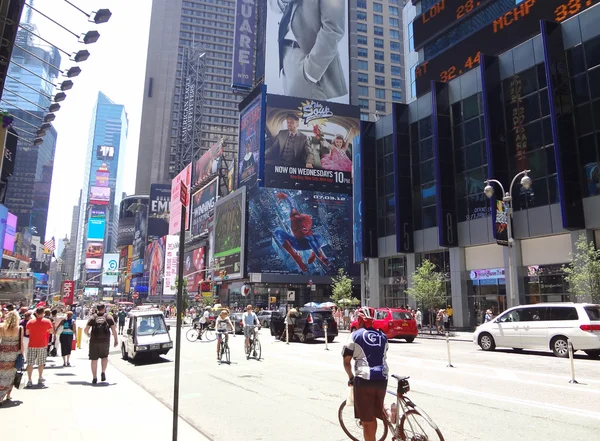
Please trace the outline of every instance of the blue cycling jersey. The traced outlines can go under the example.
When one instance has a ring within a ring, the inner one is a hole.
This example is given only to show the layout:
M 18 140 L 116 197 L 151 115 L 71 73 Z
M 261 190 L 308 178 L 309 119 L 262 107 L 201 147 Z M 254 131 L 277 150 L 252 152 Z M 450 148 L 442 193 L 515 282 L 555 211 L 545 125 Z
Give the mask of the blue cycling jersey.
M 355 363 L 355 376 L 367 380 L 387 380 L 388 376 L 388 368 L 386 360 L 386 355 L 388 348 L 388 341 L 386 336 L 381 332 L 376 330 L 362 328 L 355 331 L 350 335 L 349 339 L 344 348 L 343 353 L 347 354 L 351 353 Z

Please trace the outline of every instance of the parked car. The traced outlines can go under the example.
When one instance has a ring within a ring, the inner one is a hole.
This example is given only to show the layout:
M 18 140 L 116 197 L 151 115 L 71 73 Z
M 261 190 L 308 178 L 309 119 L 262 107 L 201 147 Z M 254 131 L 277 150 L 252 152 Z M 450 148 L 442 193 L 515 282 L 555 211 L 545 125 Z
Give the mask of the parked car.
M 600 305 L 596 304 L 565 303 L 542 303 L 530 305 L 523 305 L 511 308 L 492 320 L 477 327 L 472 341 L 486 351 L 490 351 L 498 347 L 508 347 L 519 351 L 523 349 L 538 349 L 551 350 L 557 357 L 568 357 L 568 339 L 572 344 L 574 350 L 582 350 L 589 356 L 595 358 L 600 357 Z
M 164 314 L 159 310 L 149 310 L 131 311 L 128 315 L 129 318 L 126 332 L 126 336 L 121 343 L 121 352 L 123 360 L 134 360 L 145 355 L 154 358 L 167 354 L 173 345 L 169 332 L 170 328 L 165 322 Z
M 272 314 L 273 314 L 273 311 L 267 310 L 262 310 L 264 311 L 260 311 L 257 315 L 258 319 L 262 326 L 266 328 L 270 326 Z
M 325 338 L 325 333 L 324 324 L 327 324 L 327 339 L 329 343 L 333 342 L 338 333 L 338 328 L 332 313 L 330 309 L 310 308 L 301 308 L 297 317 L 293 336 L 289 339 L 297 339 L 303 343 L 318 338 Z M 284 328 L 284 320 L 285 316 L 282 311 L 274 311 L 271 318 L 271 335 L 276 336 L 282 335 Z
M 243 332 L 243 327 L 242 323 L 243 317 L 243 313 L 231 313 L 230 315 L 230 319 L 232 322 L 235 328 L 235 333 L 238 334 L 242 334 Z
M 408 343 L 412 343 L 418 334 L 416 321 L 410 311 L 393 308 L 376 308 L 373 328 L 380 330 L 384 333 L 388 339 L 398 338 L 405 339 Z M 351 324 L 351 333 L 358 328 L 358 321 L 354 320 Z

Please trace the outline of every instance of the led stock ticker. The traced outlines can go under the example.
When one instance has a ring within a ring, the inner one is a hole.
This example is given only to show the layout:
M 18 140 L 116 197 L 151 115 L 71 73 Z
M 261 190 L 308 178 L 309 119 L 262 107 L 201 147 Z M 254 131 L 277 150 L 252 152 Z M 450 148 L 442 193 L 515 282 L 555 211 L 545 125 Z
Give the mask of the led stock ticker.
M 499 55 L 509 50 L 515 46 L 540 33 L 540 20 L 547 20 L 557 22 L 561 22 L 586 9 L 597 4 L 600 0 L 525 0 L 481 29 L 439 55 L 417 66 L 415 71 L 417 95 L 419 96 L 431 90 L 430 81 L 447 82 L 479 66 L 481 55 Z

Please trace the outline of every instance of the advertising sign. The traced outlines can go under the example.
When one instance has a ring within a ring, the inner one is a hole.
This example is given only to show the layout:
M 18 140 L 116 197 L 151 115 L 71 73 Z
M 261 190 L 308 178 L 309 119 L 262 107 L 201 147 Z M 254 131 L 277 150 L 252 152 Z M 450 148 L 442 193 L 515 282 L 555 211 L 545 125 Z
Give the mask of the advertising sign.
M 87 242 L 86 253 L 86 258 L 102 258 L 103 252 L 103 242 L 95 242 L 89 241 Z
M 215 209 L 215 219 L 214 223 L 215 227 L 214 252 L 214 280 L 219 280 L 218 274 L 221 270 L 225 270 L 229 279 L 239 279 L 244 277 L 244 250 L 246 203 L 246 188 L 242 187 L 227 197 L 220 199 Z
M 134 227 L 133 254 L 133 260 L 143 259 L 145 250 L 147 243 L 147 232 L 148 212 L 148 208 L 146 204 L 141 204 L 138 210 L 135 214 Z
M 97 159 L 105 161 L 106 160 L 111 160 L 114 158 L 115 150 L 114 146 L 109 146 L 99 145 L 97 148 Z
M 87 241 L 104 241 L 105 226 L 106 220 L 102 218 L 89 218 L 88 222 Z
M 494 221 L 494 225 L 495 229 L 494 234 L 497 244 L 504 246 L 508 246 L 508 215 L 506 206 L 502 200 L 496 199 L 496 203 Z
M 146 250 L 146 256 L 144 264 L 144 272 L 148 272 L 148 291 L 150 296 L 155 296 L 161 294 L 161 289 L 160 282 L 164 270 L 165 248 L 165 236 L 152 241 L 148 246 Z
M 361 262 L 364 260 L 363 251 L 364 231 L 363 216 L 363 184 L 361 154 L 362 146 L 360 146 L 360 134 L 355 139 L 355 147 L 352 153 L 353 155 L 353 213 L 353 258 L 355 263 Z
M 106 286 L 110 286 L 118 284 L 119 272 L 119 255 L 116 253 L 106 253 L 104 256 L 102 270 L 103 268 L 102 280 L 102 284 Z
M 240 114 L 239 137 L 239 151 L 238 156 L 239 160 L 238 181 L 238 186 L 251 186 L 256 182 L 260 157 L 262 119 L 263 113 L 263 95 L 259 94 Z
M 280 1 L 270 0 L 267 14 L 266 41 L 265 83 L 273 93 L 289 96 L 324 99 L 347 104 L 349 100 L 349 63 L 348 0 L 308 1 Z
M 92 207 L 91 211 L 90 212 L 90 217 L 93 218 L 99 218 L 103 219 L 106 218 L 106 208 L 104 207 Z
M 102 257 L 95 257 L 93 258 L 86 258 L 85 268 L 88 270 L 98 270 L 102 269 Z
M 86 287 L 84 290 L 84 296 L 87 297 L 93 296 L 97 296 L 99 292 L 99 290 L 98 288 L 94 288 Z
M 9 212 L 8 212 L 6 220 L 6 228 L 5 232 L 4 239 L 3 249 L 12 252 L 14 251 L 14 247 L 16 231 L 17 221 L 17 216 Z
M 91 286 L 99 286 L 100 284 L 100 280 L 101 270 L 99 269 L 97 270 L 87 270 L 86 273 L 86 285 Z M 101 269 L 101 259 L 98 259 L 99 264 Z
M 6 129 L 0 126 L 0 145 L 4 145 L 4 157 L 2 163 L 1 180 L 5 182 L 13 175 L 17 150 L 17 142 L 18 138 L 14 136 L 15 132 L 12 126 Z
M 131 259 L 132 245 L 126 246 L 121 249 L 119 255 L 119 270 L 123 275 L 120 280 L 119 287 L 121 292 L 129 293 L 131 275 L 130 277 Z
M 178 258 L 179 236 L 169 235 L 166 238 L 164 266 L 164 272 L 163 293 L 167 295 L 173 295 L 177 293 L 176 281 L 178 268 Z
M 232 88 L 253 88 L 254 72 L 255 32 L 255 0 L 238 0 L 236 10 L 233 63 L 232 76 Z
M 73 304 L 75 287 L 75 282 L 72 280 L 63 280 L 61 286 L 61 290 L 62 300 L 65 305 L 69 305 Z
M 358 107 L 313 100 L 273 95 L 267 94 L 264 167 L 264 187 L 285 188 L 350 193 L 352 181 L 352 159 L 353 143 L 356 136 L 360 134 L 360 111 Z
M 192 164 L 188 164 L 172 181 L 171 186 L 171 197 L 169 217 L 169 234 L 178 234 L 180 231 L 181 207 L 180 198 L 180 187 L 182 181 L 189 189 L 191 182 Z M 189 229 L 189 211 L 186 220 L 185 230 Z
M 505 279 L 505 268 L 497 268 L 495 269 L 474 270 L 470 271 L 470 280 L 488 280 Z
M 96 172 L 95 181 L 95 186 L 102 187 L 108 187 L 109 185 L 109 171 L 103 171 L 99 170 Z
M 106 187 L 92 186 L 90 189 L 90 203 L 97 205 L 108 205 L 110 201 L 110 188 Z
M 197 236 L 208 230 L 209 225 L 212 221 L 214 213 L 215 204 L 217 199 L 218 189 L 218 177 L 210 183 L 192 195 L 191 232 L 192 236 Z
M 223 153 L 223 141 L 218 142 L 213 144 L 200 158 L 194 165 L 193 183 L 192 187 L 197 187 L 205 182 L 208 178 L 217 174 L 220 166 Z M 190 189 L 190 184 L 186 182 L 186 186 Z
M 303 274 L 310 275 L 336 275 L 339 268 L 344 268 L 351 276 L 357 272 L 357 268 L 352 262 L 351 202 L 349 197 L 343 194 L 255 188 L 249 191 L 247 272 L 253 273 Z
M 198 286 L 204 278 L 205 260 L 205 247 L 200 247 L 185 253 L 184 256 L 184 277 L 187 281 L 187 288 L 190 293 L 198 290 Z
M 4 239 L 6 234 L 8 215 L 8 210 L 4 205 L 0 204 L 0 263 L 2 259 L 2 251 L 4 248 Z
M 148 242 L 168 234 L 169 224 L 169 211 L 171 196 L 171 184 L 151 184 L 150 191 L 150 198 L 148 210 L 148 219 L 147 230 Z

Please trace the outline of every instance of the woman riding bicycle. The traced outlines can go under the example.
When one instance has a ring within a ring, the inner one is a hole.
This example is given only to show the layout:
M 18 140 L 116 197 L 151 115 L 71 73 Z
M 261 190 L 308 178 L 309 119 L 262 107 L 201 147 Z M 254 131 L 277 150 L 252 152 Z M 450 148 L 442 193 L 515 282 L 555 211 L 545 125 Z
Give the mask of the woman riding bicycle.
M 220 313 L 218 318 L 216 319 L 215 328 L 217 332 L 217 360 L 220 361 L 220 356 L 221 342 L 224 334 L 227 343 L 228 341 L 228 332 L 233 332 L 235 337 L 235 330 L 234 326 L 229 317 L 229 313 L 227 310 L 223 309 Z

